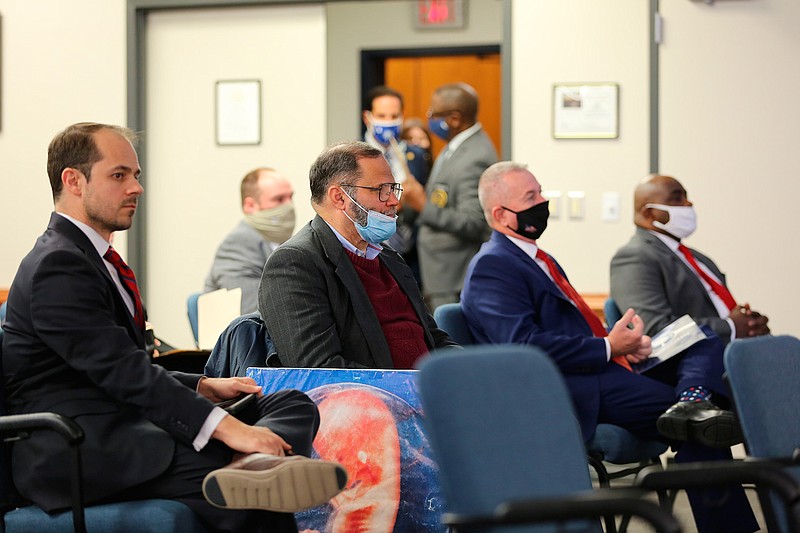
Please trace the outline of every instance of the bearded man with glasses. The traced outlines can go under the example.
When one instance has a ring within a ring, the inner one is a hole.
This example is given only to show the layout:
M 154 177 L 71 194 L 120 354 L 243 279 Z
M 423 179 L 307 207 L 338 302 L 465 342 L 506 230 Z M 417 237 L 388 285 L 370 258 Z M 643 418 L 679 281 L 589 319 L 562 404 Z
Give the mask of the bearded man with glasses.
M 410 369 L 422 355 L 436 348 L 455 345 L 445 332 L 438 328 L 426 307 L 411 271 L 400 255 L 384 243 L 396 232 L 396 216 L 403 187 L 396 182 L 381 151 L 363 142 L 352 142 L 329 146 L 313 164 L 309 174 L 312 205 L 318 216 L 270 255 L 264 270 L 259 291 L 259 309 L 276 348 L 279 362 L 286 367 L 316 367 Z

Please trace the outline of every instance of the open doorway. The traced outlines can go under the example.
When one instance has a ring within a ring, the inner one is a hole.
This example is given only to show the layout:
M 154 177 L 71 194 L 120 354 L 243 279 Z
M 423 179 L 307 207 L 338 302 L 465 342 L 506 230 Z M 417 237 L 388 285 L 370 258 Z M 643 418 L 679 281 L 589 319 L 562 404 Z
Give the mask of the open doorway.
M 481 46 L 388 50 L 364 50 L 361 55 L 361 90 L 362 100 L 367 91 L 376 85 L 385 84 L 403 93 L 405 104 L 404 116 L 425 119 L 425 114 L 428 109 L 431 95 L 436 88 L 446 83 L 461 82 L 467 83 L 475 88 L 479 96 L 479 109 L 478 118 L 498 153 L 502 153 L 502 98 L 500 45 Z M 434 138 L 432 152 L 437 155 L 445 144 L 440 139 Z

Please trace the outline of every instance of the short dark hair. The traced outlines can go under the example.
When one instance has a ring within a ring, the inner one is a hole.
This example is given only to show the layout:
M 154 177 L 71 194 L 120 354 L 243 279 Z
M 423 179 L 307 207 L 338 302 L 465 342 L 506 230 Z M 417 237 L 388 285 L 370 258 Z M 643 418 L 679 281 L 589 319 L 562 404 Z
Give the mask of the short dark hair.
M 374 159 L 384 156 L 381 151 L 364 142 L 357 141 L 334 144 L 326 148 L 317 158 L 312 165 L 309 174 L 312 203 L 321 204 L 326 195 L 328 189 L 332 184 L 347 185 L 355 184 L 361 177 L 358 161 L 363 158 Z
M 126 138 L 132 143 L 136 142 L 137 134 L 130 129 L 120 126 L 88 122 L 73 124 L 60 132 L 51 140 L 48 150 L 47 170 L 54 201 L 59 199 L 62 189 L 61 176 L 65 168 L 74 168 L 83 173 L 87 180 L 90 180 L 91 167 L 103 157 L 96 145 L 94 134 L 101 130 L 108 129 Z
M 371 111 L 375 99 L 385 96 L 390 96 L 399 99 L 401 112 L 404 109 L 404 103 L 402 94 L 396 90 L 384 85 L 374 87 L 367 92 L 364 101 L 363 110 L 367 111 Z
M 252 198 L 257 200 L 257 196 L 259 195 L 259 178 L 262 172 L 276 172 L 275 169 L 267 167 L 259 167 L 246 174 L 242 180 L 241 185 L 241 200 L 243 205 L 247 197 Z

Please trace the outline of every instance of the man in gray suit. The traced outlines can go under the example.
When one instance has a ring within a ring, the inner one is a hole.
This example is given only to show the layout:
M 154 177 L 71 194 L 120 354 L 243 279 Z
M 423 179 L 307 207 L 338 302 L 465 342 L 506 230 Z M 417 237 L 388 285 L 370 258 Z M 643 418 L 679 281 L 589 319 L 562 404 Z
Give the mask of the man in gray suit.
M 311 204 L 318 215 L 294 236 L 274 251 L 265 266 L 259 290 L 259 308 L 282 365 L 292 367 L 411 368 L 418 358 L 432 349 L 455 344 L 435 323 L 425 306 L 411 271 L 399 254 L 383 243 L 395 233 L 396 215 L 403 187 L 395 182 L 388 164 L 381 151 L 363 142 L 352 142 L 330 146 L 319 156 L 310 169 Z
M 669 176 L 655 174 L 648 176 L 634 191 L 634 222 L 637 227 L 636 232 L 629 242 L 617 251 L 611 262 L 611 295 L 620 309 L 635 308 L 646 324 L 646 334 L 654 334 L 681 316 L 688 314 L 698 323 L 710 326 L 726 344 L 736 338 L 768 334 L 767 317 L 750 308 L 748 303 L 737 303 L 727 288 L 725 276 L 711 259 L 697 251 L 684 246 L 680 241 L 692 235 L 696 227 L 696 218 L 692 202 L 688 200 L 686 190 L 677 180 Z
M 404 184 L 406 195 L 403 205 L 419 212 L 418 222 L 420 226 L 418 248 L 422 279 L 428 305 L 432 309 L 446 303 L 458 302 L 468 264 L 490 233 L 478 199 L 478 181 L 483 171 L 498 160 L 492 143 L 477 121 L 478 97 L 474 89 L 465 83 L 443 85 L 434 92 L 428 113 L 430 130 L 448 143 L 435 162 L 425 190 L 411 178 Z
M 258 307 L 258 287 L 266 260 L 275 248 L 289 238 L 294 230 L 295 214 L 292 201 L 293 189 L 289 181 L 272 168 L 258 168 L 248 173 L 242 180 L 241 187 L 242 209 L 245 215 L 243 220 L 229 233 L 218 248 L 210 271 L 206 279 L 204 293 L 224 288 L 233 289 L 238 287 L 242 288 L 241 314 L 254 313 Z

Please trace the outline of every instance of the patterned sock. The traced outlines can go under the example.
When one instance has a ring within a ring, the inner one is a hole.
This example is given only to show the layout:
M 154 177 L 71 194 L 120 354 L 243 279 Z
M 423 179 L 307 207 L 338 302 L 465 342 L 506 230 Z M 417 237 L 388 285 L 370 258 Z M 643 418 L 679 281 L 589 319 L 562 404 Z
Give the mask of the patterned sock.
M 700 385 L 690 387 L 681 392 L 678 401 L 681 402 L 698 402 L 704 400 L 709 400 L 711 396 L 711 391 Z

